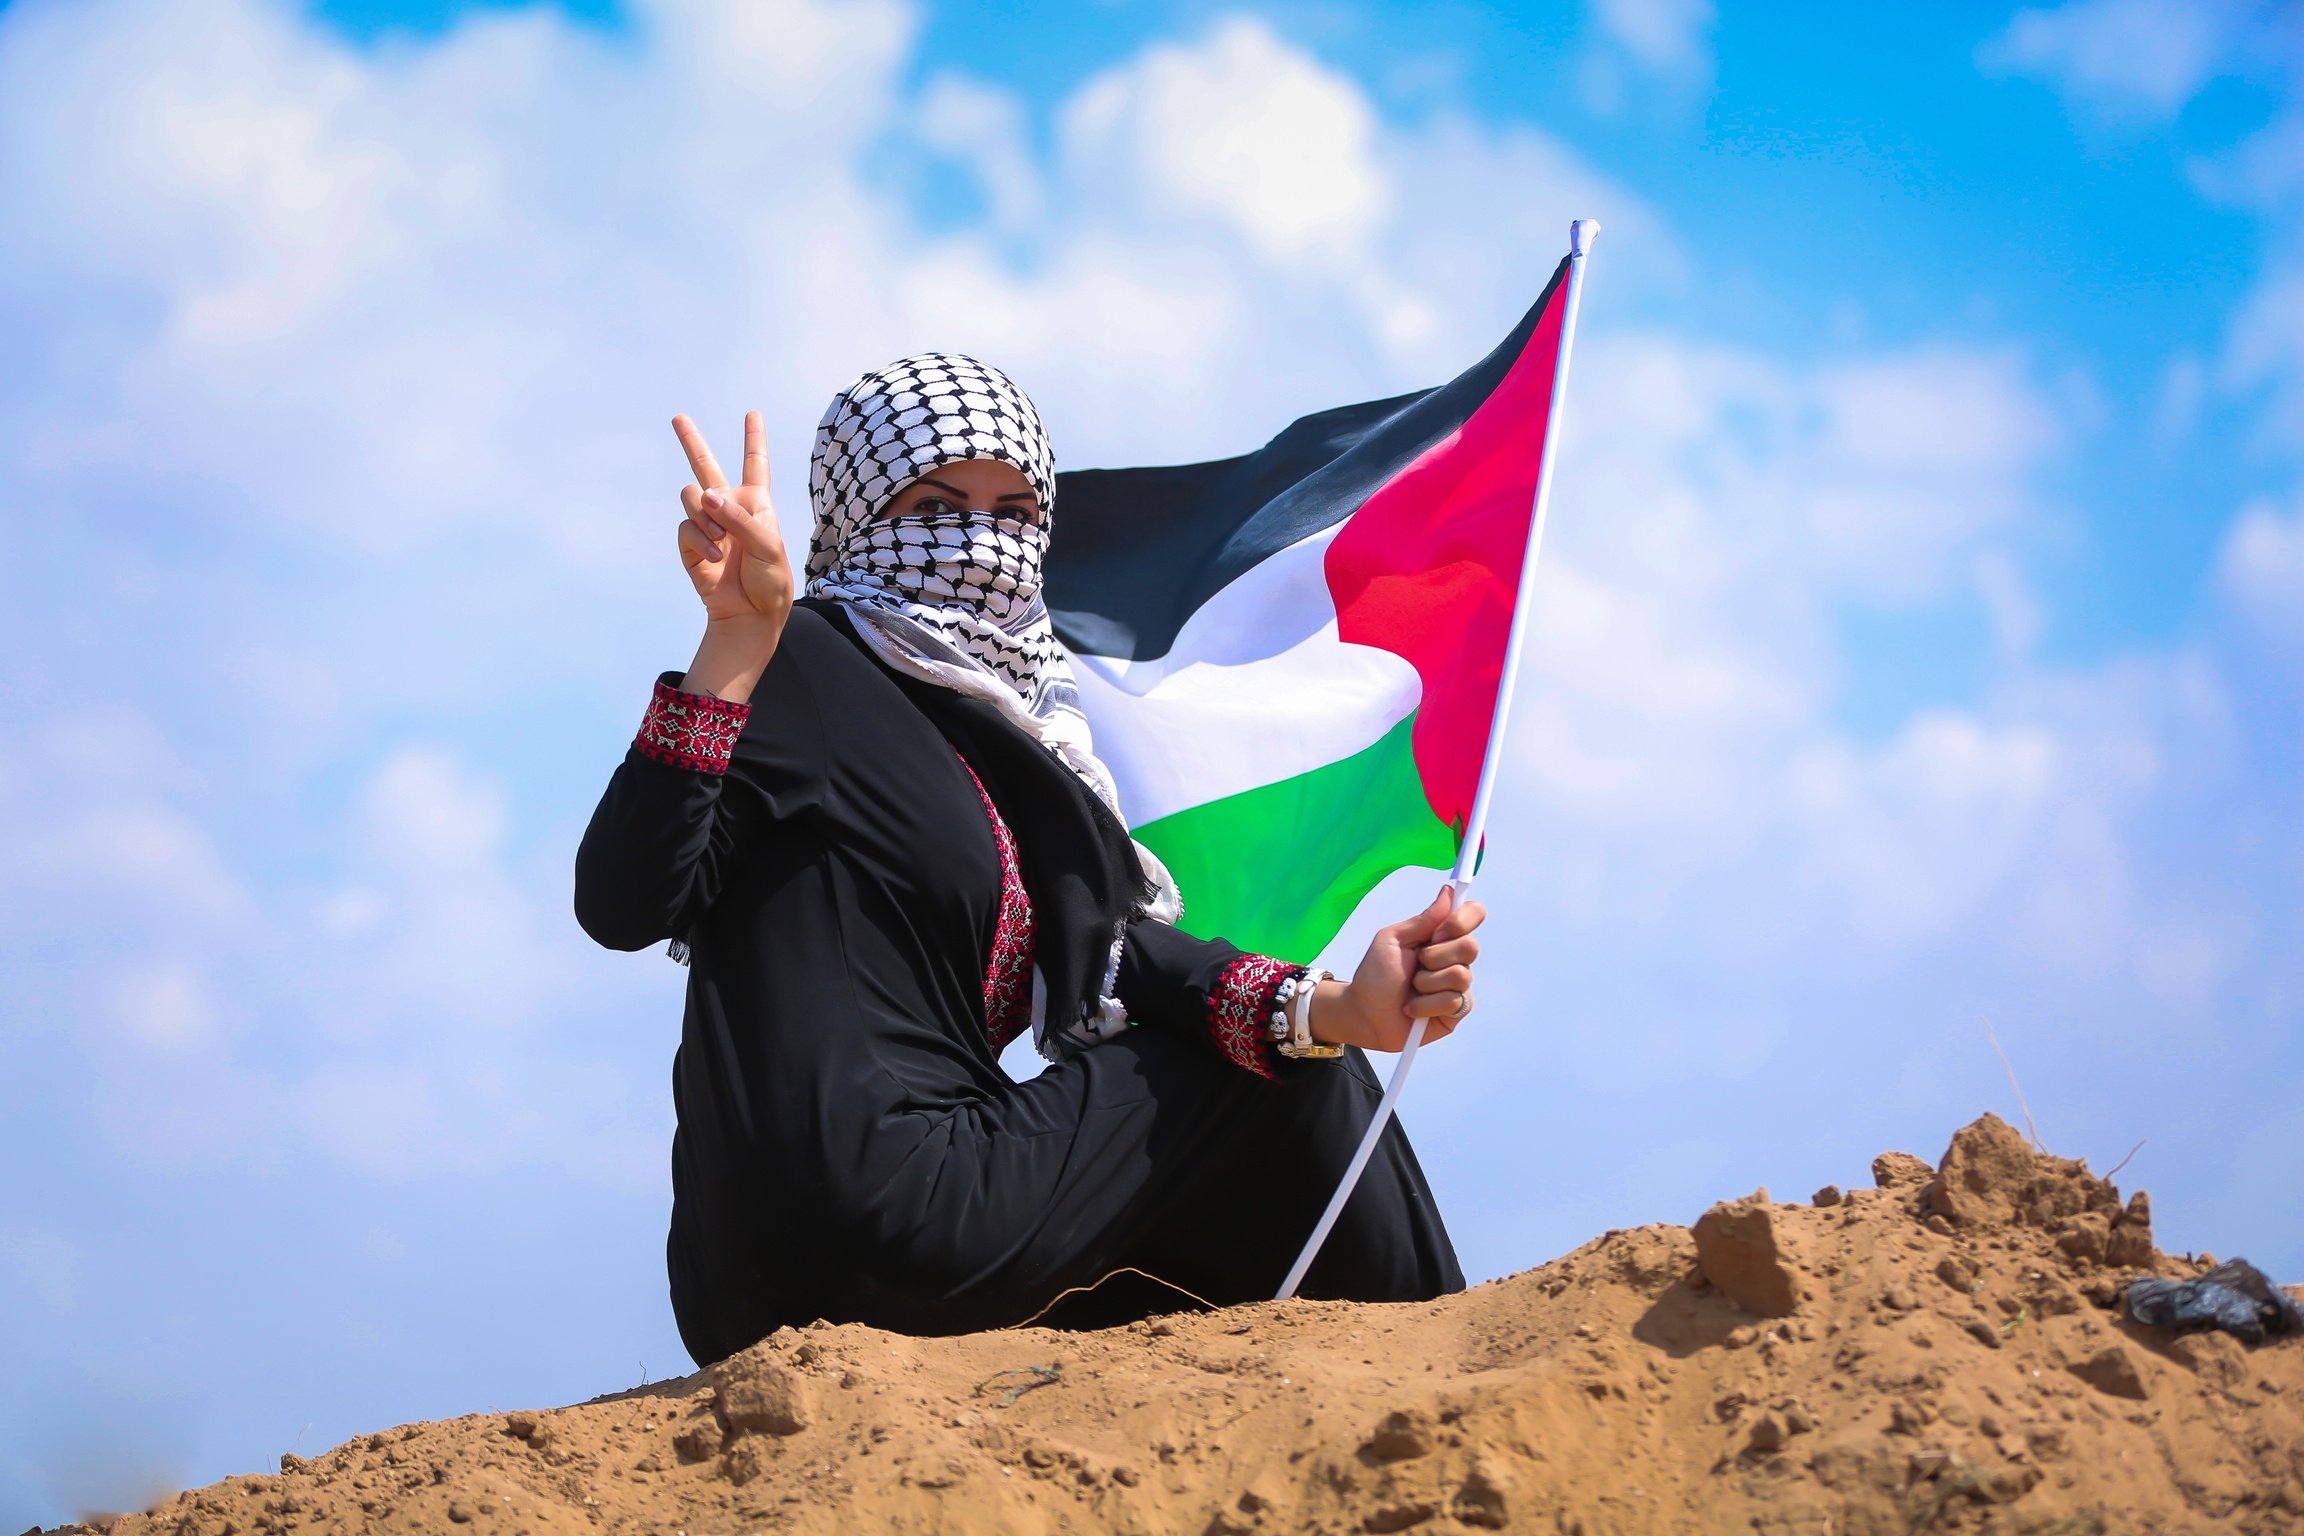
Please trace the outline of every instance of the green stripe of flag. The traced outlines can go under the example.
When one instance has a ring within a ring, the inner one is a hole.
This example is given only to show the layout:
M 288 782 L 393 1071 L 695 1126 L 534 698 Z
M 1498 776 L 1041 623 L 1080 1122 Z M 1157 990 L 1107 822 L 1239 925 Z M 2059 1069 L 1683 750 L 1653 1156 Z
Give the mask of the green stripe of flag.
M 1309 962 L 1334 937 L 1366 894 L 1392 871 L 1409 866 L 1448 869 L 1456 854 L 1454 834 L 1433 815 L 1415 761 L 1411 737 L 1416 716 L 1412 712 L 1370 747 L 1313 771 L 1179 811 L 1135 829 L 1133 834 L 1168 865 L 1187 901 L 1182 927 L 1200 937 L 1223 937 L 1249 951 Z

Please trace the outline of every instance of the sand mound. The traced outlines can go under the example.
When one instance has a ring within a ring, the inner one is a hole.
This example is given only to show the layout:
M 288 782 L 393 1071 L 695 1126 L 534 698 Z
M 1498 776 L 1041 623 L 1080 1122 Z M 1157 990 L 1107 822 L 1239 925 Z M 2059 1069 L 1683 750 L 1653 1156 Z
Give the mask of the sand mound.
M 1712 1210 L 1695 1226 L 1615 1231 L 1546 1266 L 1427 1305 L 1271 1303 L 1081 1335 L 1030 1329 L 926 1341 L 846 1325 L 786 1330 L 708 1372 L 569 1408 L 470 1417 L 365 1436 L 274 1475 L 231 1478 L 117 1522 L 119 1535 L 357 1530 L 499 1533 L 836 1531 L 1229 1533 L 1450 1531 L 1803 1533 L 2304 1531 L 2304 1342 L 2248 1350 L 2222 1334 L 2170 1339 L 2117 1316 L 2118 1288 L 2132 1271 L 2189 1276 L 2206 1263 L 2157 1254 L 2142 1193 L 2125 1202 L 2081 1164 L 2044 1157 L 1990 1116 L 1959 1132 L 1937 1168 L 1902 1153 L 1875 1162 L 1876 1187 L 1777 1205 L 1762 1192 Z

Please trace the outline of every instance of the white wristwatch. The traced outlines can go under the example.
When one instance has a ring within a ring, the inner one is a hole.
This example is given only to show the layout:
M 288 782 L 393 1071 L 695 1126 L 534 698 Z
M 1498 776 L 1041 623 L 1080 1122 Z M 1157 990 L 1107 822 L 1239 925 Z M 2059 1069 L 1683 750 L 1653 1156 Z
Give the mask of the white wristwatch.
M 1276 1049 L 1282 1056 L 1292 1059 L 1326 1060 L 1341 1057 L 1343 1050 L 1342 1046 L 1317 1042 L 1312 1037 L 1310 1019 L 1312 1002 L 1319 981 L 1332 979 L 1331 973 L 1316 967 L 1309 967 L 1298 981 L 1287 1003 L 1287 1037 L 1276 1042 Z

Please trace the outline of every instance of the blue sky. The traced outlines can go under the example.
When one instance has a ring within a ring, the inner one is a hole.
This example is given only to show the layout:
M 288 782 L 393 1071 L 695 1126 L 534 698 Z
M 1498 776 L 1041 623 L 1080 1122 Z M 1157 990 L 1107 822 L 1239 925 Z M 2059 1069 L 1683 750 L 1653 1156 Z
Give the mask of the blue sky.
M 1483 1022 L 1426 1059 L 1406 1113 L 1476 1276 L 1535 1264 L 1610 1226 L 1682 1220 L 1759 1182 L 1795 1195 L 2015 1102 L 1979 1019 L 1991 1017 L 2050 1145 L 2151 1188 L 2163 1241 L 2303 1275 L 2304 929 L 2304 144 L 2298 23 L 2274 6 L 2113 0 L 2057 6 L 1092 4 L 767 0 L 535 9 L 195 0 L 10 0 L 0 15 L 0 1043 L 0 1344 L 0 1529 L 126 1503 L 405 1419 L 580 1398 L 686 1369 L 662 1296 L 675 967 L 591 950 L 568 917 L 569 854 L 656 672 L 689 654 L 695 616 L 670 554 L 676 408 L 723 432 L 759 405 L 787 488 L 829 391 L 864 367 L 927 344 L 979 350 L 1027 383 L 1071 464 L 1181 460 L 1247 447 L 1301 411 L 1435 382 L 1482 352 L 1530 300 L 1578 214 L 1601 217 L 1535 632 L 1492 844 Z M 1373 897 L 1339 949 L 1425 894 L 1406 874 Z

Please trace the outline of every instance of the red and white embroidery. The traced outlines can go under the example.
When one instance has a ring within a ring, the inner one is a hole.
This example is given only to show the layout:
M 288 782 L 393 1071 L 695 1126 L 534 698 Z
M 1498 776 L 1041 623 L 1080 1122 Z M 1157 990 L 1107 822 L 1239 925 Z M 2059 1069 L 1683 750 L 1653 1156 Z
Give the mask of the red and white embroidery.
M 737 738 L 749 714 L 749 706 L 708 695 L 683 691 L 659 679 L 634 743 L 643 755 L 668 765 L 711 773 L 724 773 Z
M 962 756 L 962 762 L 977 789 L 992 828 L 1001 863 L 1002 887 L 1000 910 L 984 979 L 984 1003 L 988 1032 L 995 1051 L 1003 1048 L 1031 1025 L 1032 969 L 1036 921 L 1023 883 L 1014 838 L 973 769 Z
M 1209 1028 L 1219 1050 L 1233 1063 L 1267 1078 L 1275 1078 L 1266 1026 L 1281 981 L 1302 971 L 1302 967 L 1261 954 L 1242 953 L 1226 964 L 1208 998 Z

